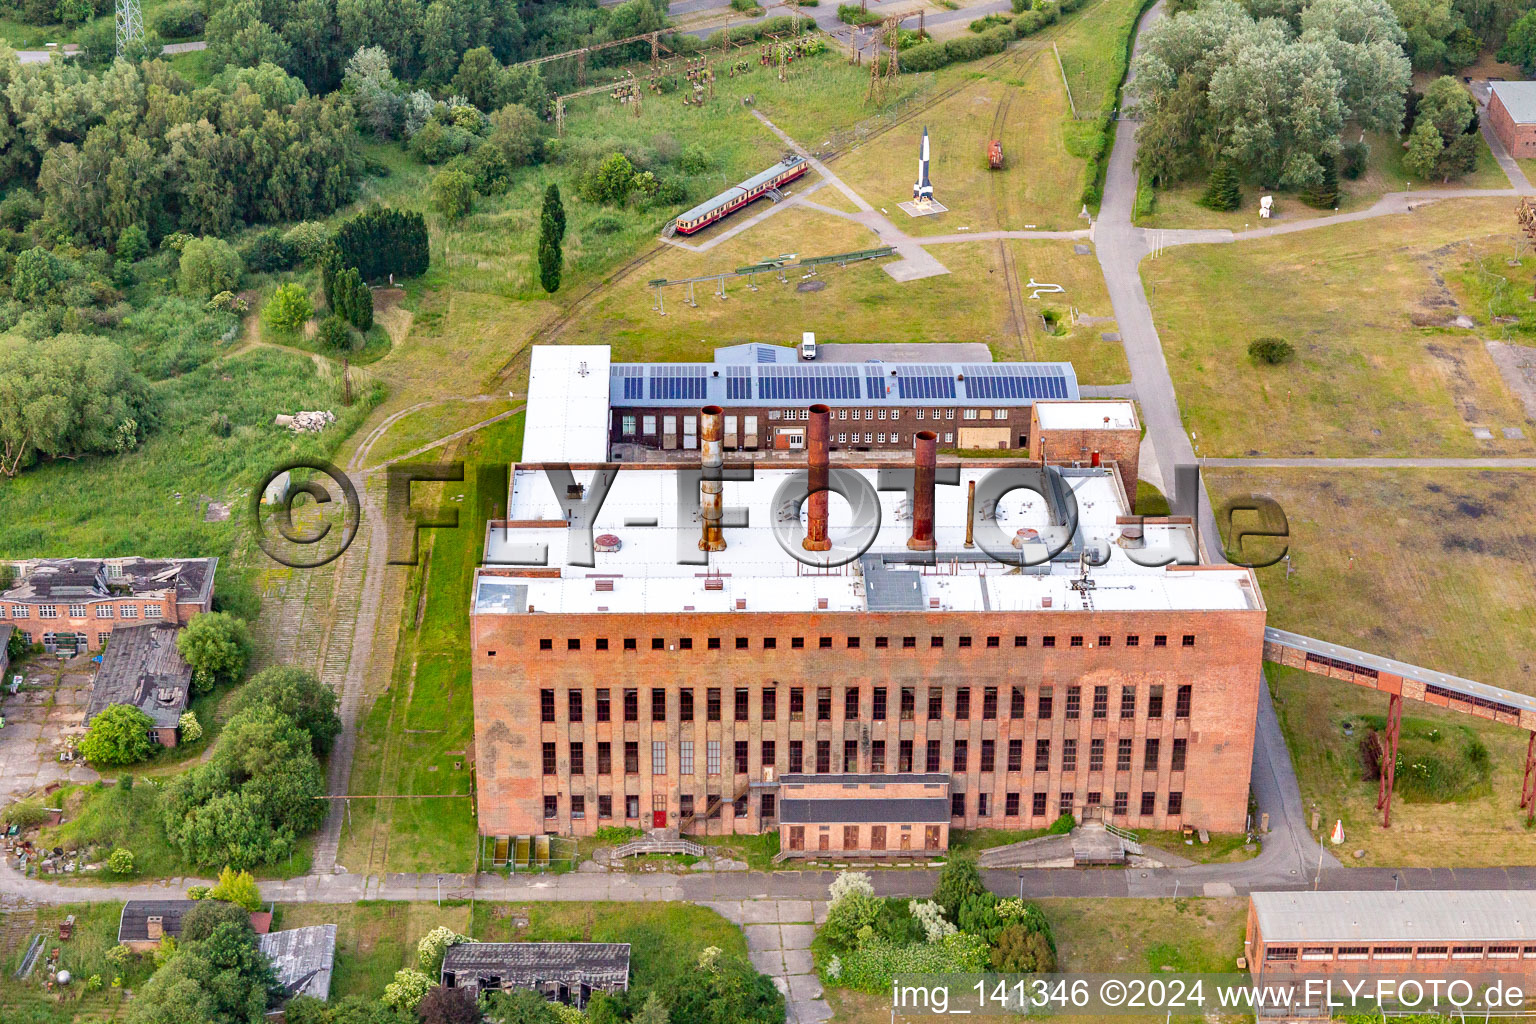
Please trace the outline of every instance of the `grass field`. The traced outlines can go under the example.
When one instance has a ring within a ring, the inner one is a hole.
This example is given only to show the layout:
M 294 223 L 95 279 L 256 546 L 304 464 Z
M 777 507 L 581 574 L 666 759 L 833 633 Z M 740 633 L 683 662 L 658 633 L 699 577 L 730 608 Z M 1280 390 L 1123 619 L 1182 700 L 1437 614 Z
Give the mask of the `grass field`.
M 126 1013 L 127 1003 L 121 988 L 111 986 L 117 971 L 105 955 L 116 943 L 122 903 L 104 902 L 39 907 L 0 913 L 0 928 L 12 941 L 0 964 L 0 1007 L 4 1007 L 6 1024 L 61 1024 L 121 1019 Z M 46 939 L 45 950 L 59 949 L 58 967 L 70 971 L 76 981 L 63 991 L 48 992 L 44 987 L 46 962 L 41 961 L 29 978 L 21 981 L 12 976 L 21 963 L 32 935 L 42 933 Z M 123 988 L 133 989 L 147 979 L 154 967 L 147 957 L 134 957 L 122 973 Z M 72 938 L 66 943 L 58 939 L 58 924 L 71 915 L 76 919 Z M 94 992 L 86 992 L 86 984 L 93 975 L 100 976 L 100 987 Z
M 1524 414 L 1507 390 L 1476 332 L 1438 326 L 1463 310 L 1447 282 L 1479 248 L 1508 249 L 1512 222 L 1507 200 L 1462 200 L 1438 203 L 1409 214 L 1248 242 L 1171 249 L 1142 267 L 1187 429 L 1195 432 L 1201 456 L 1529 455 L 1536 450 L 1531 439 L 1506 440 L 1499 428 L 1524 423 Z M 1282 366 L 1256 365 L 1245 353 L 1249 342 L 1266 334 L 1285 338 L 1297 348 L 1295 360 Z M 1493 441 L 1474 440 L 1473 426 L 1492 428 Z M 1487 316 L 1467 308 L 1481 323 Z
M 1258 217 L 1260 196 L 1274 195 L 1274 220 L 1279 223 L 1315 219 L 1369 208 L 1386 193 L 1433 188 L 1508 189 L 1508 180 L 1485 142 L 1479 137 L 1476 167 L 1472 173 L 1450 182 L 1416 181 L 1402 164 L 1404 151 L 1399 141 L 1375 132 L 1367 137 L 1370 153 L 1365 172 L 1356 180 L 1340 178 L 1340 201 L 1336 210 L 1320 210 L 1304 203 L 1297 192 L 1261 188 L 1259 181 L 1244 182 L 1242 207 L 1234 211 L 1216 211 L 1199 204 L 1207 183 L 1203 179 L 1155 189 L 1156 202 L 1152 215 L 1137 218 L 1138 225 L 1153 228 L 1225 228 L 1236 231 L 1269 225 Z
M 740 930 L 712 911 L 687 904 L 626 903 L 533 903 L 525 905 L 494 903 L 413 903 L 367 901 L 353 905 L 287 904 L 278 906 L 274 929 L 325 923 L 337 924 L 336 969 L 332 986 L 332 1000 L 354 995 L 376 999 L 399 968 L 416 965 L 418 940 L 435 926 L 443 925 L 481 941 L 598 941 L 631 943 L 631 985 L 648 987 L 667 975 L 688 970 L 704 946 L 715 945 L 728 953 L 745 956 L 745 940 Z
M 350 788 L 354 794 L 466 794 L 464 799 L 356 801 L 344 832 L 338 860 L 353 871 L 468 871 L 476 869 L 477 831 L 468 796 L 472 787 L 467 754 L 473 738 L 469 653 L 463 640 L 464 612 L 473 572 L 479 562 L 485 520 L 499 513 L 506 483 L 487 478 L 483 489 L 475 471 L 508 463 L 520 453 L 523 417 L 520 413 L 466 438 L 453 448 L 453 457 L 466 461 L 464 484 L 417 485 L 417 508 L 458 508 L 460 529 L 422 531 L 420 564 L 413 569 L 400 614 L 394 671 L 383 688 L 371 691 L 361 723 Z
M 1294 573 L 1287 580 L 1284 565 L 1258 570 L 1272 625 L 1521 692 L 1536 693 L 1529 638 L 1536 633 L 1536 556 L 1532 555 L 1536 518 L 1523 496 L 1531 492 L 1534 476 L 1528 472 L 1206 470 L 1213 502 L 1242 491 L 1269 494 L 1286 510 Z M 1385 712 L 1387 699 L 1373 692 L 1271 666 L 1271 684 L 1308 807 L 1317 806 L 1326 822 L 1343 818 L 1351 849 L 1366 848 L 1365 864 L 1503 864 L 1536 862 L 1517 804 L 1526 737 L 1519 730 L 1409 702 L 1404 712 L 1442 727 L 1469 725 L 1492 754 L 1491 793 L 1444 805 L 1397 803 L 1390 833 L 1374 826 L 1376 783 L 1360 783 L 1354 739 L 1342 736 L 1344 719 Z
M 885 207 L 905 231 L 916 236 L 952 233 L 965 226 L 973 230 L 1016 229 L 1068 230 L 1088 227 L 1078 216 L 1085 164 L 1080 154 L 1091 116 L 1115 82 L 1114 54 L 1133 25 L 1138 6 L 1135 0 L 1094 0 L 1045 31 L 1018 43 L 998 65 L 983 71 L 975 62 L 938 71 L 940 86 L 966 85 L 917 118 L 838 158 L 832 168 L 872 204 Z M 949 209 L 944 215 L 912 219 L 893 206 L 910 197 L 918 142 L 924 124 L 929 126 L 932 149 L 931 175 L 937 199 Z M 1002 172 L 988 170 L 987 147 L 992 138 L 1000 138 L 1007 160 Z M 1074 121 L 1062 75 L 1050 43 L 1057 42 L 1081 120 Z
M 861 225 L 811 209 L 789 208 L 703 254 L 670 247 L 614 286 L 572 328 L 586 341 L 612 344 L 614 360 L 707 360 L 714 347 L 748 341 L 788 344 L 800 329 L 815 330 L 820 341 L 978 341 L 988 344 L 997 359 L 1071 359 L 1083 383 L 1117 383 L 1129 376 L 1122 347 L 1099 339 L 1112 322 L 1068 328 L 1060 337 L 1046 334 L 1039 314 L 1048 307 L 1063 315 L 1073 306 L 1084 316 L 1108 317 L 1113 314 L 1095 258 L 1074 253 L 1071 242 L 1042 241 L 968 242 L 935 246 L 931 251 L 952 273 L 904 284 L 891 279 L 879 260 L 820 271 L 821 291 L 799 292 L 797 278 L 785 284 L 766 274 L 755 292 L 742 282 L 727 282 L 727 300 L 716 298 L 712 283 L 693 286 L 697 308 L 687 305 L 687 286 L 666 289 L 664 318 L 654 310 L 654 292 L 645 283 L 654 278 L 678 279 L 742 265 L 779 252 L 794 251 L 813 236 L 817 248 L 801 250 L 803 255 L 824 255 L 876 245 L 876 236 Z M 1025 336 L 1012 327 L 1002 260 L 1002 245 L 1010 245 L 1020 283 L 1034 280 L 1063 284 L 1065 295 L 1019 296 Z

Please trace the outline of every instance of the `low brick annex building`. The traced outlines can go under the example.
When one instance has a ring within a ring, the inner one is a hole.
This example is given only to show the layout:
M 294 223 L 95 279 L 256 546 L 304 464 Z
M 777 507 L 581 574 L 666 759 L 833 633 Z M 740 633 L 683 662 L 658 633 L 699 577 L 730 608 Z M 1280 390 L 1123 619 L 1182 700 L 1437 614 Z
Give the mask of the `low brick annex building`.
M 1402 891 L 1315 891 L 1251 893 L 1244 952 L 1254 979 L 1279 980 L 1297 976 L 1410 974 L 1435 977 L 1499 974 L 1536 976 L 1536 892 L 1518 890 Z
M 1492 129 L 1510 155 L 1517 159 L 1536 157 L 1536 81 L 1491 82 L 1487 113 Z
M 157 559 L 127 557 L 100 559 L 48 559 L 11 563 L 19 577 L 0 597 L 0 623 L 9 622 L 25 635 L 27 642 L 70 654 L 102 648 L 115 628 L 157 622 L 185 625 L 195 614 L 211 611 L 217 558 Z
M 808 846 L 860 824 L 860 846 L 871 843 L 870 814 L 841 818 L 784 810 L 786 776 L 948 776 L 947 827 L 1038 828 L 1067 811 L 1139 828 L 1239 831 L 1245 825 L 1266 610 L 1251 570 L 1195 563 L 1193 527 L 1185 520 L 1134 520 L 1115 465 L 1070 467 L 1044 475 L 1023 459 L 934 465 L 932 432 L 920 443 L 912 492 L 882 490 L 876 466 L 840 463 L 831 485 L 861 497 L 859 517 L 844 497 L 798 502 L 795 467 L 757 467 L 752 479 L 699 484 L 668 464 L 594 468 L 607 438 L 581 421 L 580 402 L 565 400 L 530 437 L 525 456 L 575 464 L 568 479 L 528 464 L 512 467 L 507 519 L 490 523 L 471 605 L 478 817 L 483 835 L 590 834 L 602 825 L 621 824 L 715 834 L 805 826 Z M 717 465 L 720 408 L 702 410 L 705 466 Z M 996 493 L 995 475 L 1034 469 L 1041 489 Z M 857 523 L 874 537 L 865 551 L 832 564 Z M 812 409 L 809 465 L 818 474 L 826 421 Z M 827 556 L 802 555 L 805 542 L 840 546 Z M 581 351 L 561 352 L 577 375 Z M 859 780 L 853 798 L 875 792 Z M 572 393 L 592 384 L 573 375 Z

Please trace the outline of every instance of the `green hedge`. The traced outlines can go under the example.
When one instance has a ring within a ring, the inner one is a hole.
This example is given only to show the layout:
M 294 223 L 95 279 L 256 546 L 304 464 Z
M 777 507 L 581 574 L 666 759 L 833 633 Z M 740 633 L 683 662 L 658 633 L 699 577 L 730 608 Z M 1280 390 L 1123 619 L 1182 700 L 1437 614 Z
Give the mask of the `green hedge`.
M 1135 39 L 1136 26 L 1155 0 L 1141 0 L 1130 31 L 1121 41 L 1115 59 L 1118 71 L 1116 88 L 1107 95 L 1101 109 L 1094 117 L 1094 138 L 1085 171 L 1084 183 L 1080 198 L 1084 205 L 1096 207 L 1102 199 L 1103 182 L 1116 127 L 1115 113 L 1119 105 Z M 1080 4 L 1084 0 L 1069 0 Z
M 794 32 L 794 19 L 790 16 L 776 16 L 751 24 L 724 29 L 709 36 L 703 43 L 696 47 L 683 46 L 684 50 L 719 48 L 722 43 L 722 37 L 727 37 L 733 42 L 749 42 L 761 39 L 771 34 L 782 36 Z M 804 17 L 800 19 L 800 32 L 805 33 L 817 31 L 818 27 L 814 21 L 808 17 Z M 678 38 L 682 40 L 694 38 L 683 36 Z
M 1014 0 L 1013 8 L 1016 15 L 1011 24 L 1001 24 L 972 36 L 956 38 L 941 42 L 931 41 L 903 51 L 900 57 L 902 71 L 923 72 L 1001 52 L 1014 39 L 1027 37 L 1056 22 L 1062 14 L 1072 12 L 1080 8 L 1087 0 Z M 970 25 L 975 33 L 989 19 L 979 19 Z

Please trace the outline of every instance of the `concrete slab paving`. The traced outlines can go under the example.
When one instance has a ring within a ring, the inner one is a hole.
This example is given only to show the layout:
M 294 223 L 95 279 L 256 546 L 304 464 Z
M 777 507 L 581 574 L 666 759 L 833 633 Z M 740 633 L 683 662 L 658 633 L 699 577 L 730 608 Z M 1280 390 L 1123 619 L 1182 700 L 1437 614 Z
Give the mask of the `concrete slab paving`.
M 812 901 L 802 900 L 779 900 L 777 904 L 780 916 L 779 921 L 787 923 L 808 923 L 814 921 Z
M 788 975 L 813 973 L 815 969 L 812 953 L 807 949 L 786 949 L 781 954 L 784 972 Z
M 831 1010 L 828 1004 L 822 1000 L 800 1000 L 791 1002 L 787 1008 L 789 1024 L 824 1024 L 832 1018 Z
M 824 993 L 819 977 L 809 974 L 791 975 L 786 978 L 790 997 L 797 1000 L 820 999 Z
M 749 952 L 749 960 L 758 971 L 771 977 L 782 976 L 786 973 L 784 955 L 777 950 L 769 951 L 755 951 Z
M 786 924 L 781 926 L 782 942 L 781 949 L 809 949 L 814 935 L 814 925 L 808 924 Z
M 740 922 L 746 925 L 774 923 L 778 922 L 779 909 L 777 901 L 757 901 L 744 901 L 740 906 Z
M 766 925 L 748 925 L 743 928 L 749 951 L 758 951 L 779 950 L 783 948 L 779 925 L 768 924 Z

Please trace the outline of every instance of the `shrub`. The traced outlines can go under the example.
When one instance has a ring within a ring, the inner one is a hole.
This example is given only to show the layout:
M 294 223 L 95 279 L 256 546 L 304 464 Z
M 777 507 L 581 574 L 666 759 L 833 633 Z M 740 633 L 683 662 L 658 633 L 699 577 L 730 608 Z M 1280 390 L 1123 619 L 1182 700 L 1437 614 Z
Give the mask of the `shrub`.
M 459 943 L 470 941 L 467 937 L 444 926 L 438 926 L 429 931 L 418 943 L 418 962 L 423 972 L 435 978 L 440 970 L 443 958 L 448 948 Z
M 467 989 L 450 988 L 438 985 L 429 990 L 416 1008 L 421 1024 L 480 1024 L 483 1015 L 472 992 Z
M 1366 168 L 1369 155 L 1369 145 L 1362 141 L 1344 144 L 1341 150 L 1339 171 L 1346 179 L 1355 180 L 1359 178 Z
M 1279 365 L 1290 361 L 1294 355 L 1294 348 L 1289 342 L 1277 337 L 1266 336 L 1253 340 L 1248 347 L 1248 355 L 1254 362 L 1272 365 Z
M 897 945 L 926 941 L 925 924 L 915 916 L 912 908 L 918 901 L 904 901 L 900 899 L 886 899 L 881 902 L 881 907 L 874 923 L 875 934 Z M 935 904 L 935 914 L 939 913 Z M 940 913 L 938 919 L 943 921 Z
M 131 851 L 125 848 L 119 847 L 113 849 L 106 861 L 107 870 L 118 875 L 128 875 L 134 871 L 134 857 Z
M 938 942 L 957 931 L 955 925 L 943 917 L 943 909 L 937 902 L 930 900 L 921 902 L 914 900 L 908 902 L 908 908 L 913 918 L 922 930 L 924 939 L 929 942 Z
M 160 37 L 171 40 L 189 38 L 199 35 L 203 32 L 207 19 L 201 5 L 190 0 L 173 0 L 157 12 L 153 21 L 153 27 Z
M 10 804 L 0 815 L 0 820 L 9 825 L 17 825 L 24 829 L 40 825 L 48 820 L 49 814 L 38 801 L 26 800 Z
M 182 294 L 192 298 L 205 300 L 222 291 L 232 291 L 237 288 L 242 271 L 241 257 L 228 242 L 218 238 L 189 238 L 181 245 L 178 272 L 178 287 Z M 162 244 L 171 244 L 170 236 Z
M 333 314 L 325 317 L 318 322 L 316 340 L 323 349 L 340 352 L 346 352 L 354 348 L 357 335 L 344 318 Z
M 474 182 L 468 174 L 457 170 L 446 170 L 436 174 L 430 187 L 432 206 L 449 222 L 457 222 L 472 211 L 474 202 Z
M 235 681 L 243 675 L 253 649 L 248 629 L 244 621 L 228 613 L 214 612 L 195 615 L 186 628 L 177 635 L 177 648 L 193 670 L 192 691 L 200 694 L 210 690 L 218 683 Z
M 433 986 L 427 976 L 421 972 L 410 968 L 406 968 L 397 971 L 392 982 L 386 985 L 380 1001 L 387 1007 L 412 1013 Z
M 194 885 L 189 887 L 186 894 L 188 899 L 194 901 L 200 901 L 210 898 L 211 892 L 211 887 L 204 885 Z
M 955 922 L 961 931 L 984 938 L 989 945 L 996 942 L 999 935 L 1005 926 L 997 911 L 998 898 L 989 892 L 983 892 L 966 897 L 962 902 Z
M 243 908 L 248 911 L 255 911 L 261 909 L 262 901 L 258 886 L 253 877 L 248 871 L 237 871 L 227 865 L 222 870 L 216 883 L 209 892 L 212 899 L 230 903 Z
M 967 857 L 953 856 L 944 864 L 933 898 L 950 920 L 958 923 L 959 908 L 967 897 L 985 893 L 975 861 Z
M 179 720 L 180 740 L 188 743 L 197 741 L 203 736 L 203 730 L 194 712 L 189 710 L 181 715 Z M 224 436 L 228 436 L 228 422 L 226 417 L 224 421 Z
M 826 920 L 822 928 L 822 934 L 833 949 L 844 950 L 854 948 L 860 944 L 860 934 L 863 929 L 873 927 L 878 917 L 882 902 L 868 892 L 855 888 L 845 892 L 829 906 Z
M 874 891 L 870 877 L 866 872 L 848 871 L 841 871 L 829 887 L 829 903 L 834 906 L 846 896 L 856 894 L 873 897 Z
M 244 263 L 247 267 L 258 272 L 271 272 L 288 270 L 294 266 L 297 257 L 293 248 L 277 228 L 269 228 L 259 234 L 247 244 L 243 252 Z
M 899 974 L 977 973 L 986 970 L 990 962 L 989 950 L 985 942 L 976 936 L 956 932 L 936 942 L 898 946 L 878 937 L 840 956 L 840 984 L 845 987 L 872 993 L 889 992 L 894 977 Z
M 282 236 L 284 241 L 294 253 L 295 258 L 306 264 L 310 264 L 332 245 L 332 232 L 324 223 L 312 221 L 306 221 L 295 225 Z
M 1076 825 L 1075 817 L 1070 813 L 1062 813 L 1048 828 L 1046 834 L 1061 835 L 1070 833 Z
M 244 932 L 251 929 L 250 911 L 236 904 L 216 899 L 208 898 L 200 901 L 183 916 L 181 935 L 183 942 L 198 942 L 207 938 L 222 927 L 228 925 L 233 926 L 237 931 Z
M 295 283 L 281 284 L 275 291 L 262 310 L 261 318 L 264 324 L 275 330 L 287 333 L 297 332 L 315 312 L 307 290 L 302 284 Z
M 991 962 L 993 969 L 1005 973 L 1054 972 L 1056 968 L 1055 954 L 1049 943 L 1047 936 L 1022 924 L 1014 924 L 1003 929 L 997 937 L 996 948 L 991 951 Z
M 119 233 L 115 248 L 115 255 L 118 260 L 130 263 L 136 262 L 148 255 L 151 249 L 147 233 L 144 228 L 137 224 L 131 224 Z
M 131 705 L 119 704 L 109 706 L 93 718 L 88 731 L 79 744 L 80 753 L 91 764 L 100 766 L 133 764 L 148 758 L 153 751 L 154 745 L 147 733 L 155 724 L 143 711 Z

